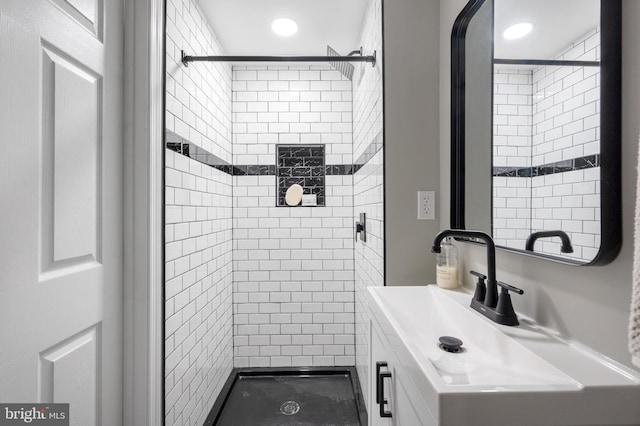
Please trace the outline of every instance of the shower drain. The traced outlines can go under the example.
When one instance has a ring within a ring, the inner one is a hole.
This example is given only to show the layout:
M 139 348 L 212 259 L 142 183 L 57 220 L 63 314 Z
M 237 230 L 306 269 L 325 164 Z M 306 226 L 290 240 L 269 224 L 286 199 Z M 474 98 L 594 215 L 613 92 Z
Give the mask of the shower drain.
M 280 408 L 280 412 L 285 415 L 289 416 L 297 414 L 300 410 L 300 404 L 294 401 L 287 401 L 282 404 Z

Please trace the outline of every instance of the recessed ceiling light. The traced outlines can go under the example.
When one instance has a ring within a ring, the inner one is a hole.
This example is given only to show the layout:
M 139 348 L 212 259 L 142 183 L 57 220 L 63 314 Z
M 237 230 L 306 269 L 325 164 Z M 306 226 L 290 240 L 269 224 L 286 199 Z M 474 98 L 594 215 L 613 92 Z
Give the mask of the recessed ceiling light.
M 298 29 L 297 23 L 293 20 L 289 18 L 278 18 L 273 21 L 271 27 L 273 31 L 277 34 L 281 36 L 290 36 L 296 33 Z
M 533 28 L 532 24 L 527 22 L 523 22 L 512 25 L 506 29 L 503 33 L 503 37 L 506 39 L 512 40 L 520 38 L 525 36 L 530 33 Z

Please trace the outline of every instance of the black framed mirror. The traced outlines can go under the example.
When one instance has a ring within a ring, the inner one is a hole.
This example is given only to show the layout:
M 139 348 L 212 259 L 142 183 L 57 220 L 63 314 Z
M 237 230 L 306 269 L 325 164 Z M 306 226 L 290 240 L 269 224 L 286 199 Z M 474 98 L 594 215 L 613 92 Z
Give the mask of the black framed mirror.
M 474 229 L 489 233 L 501 249 L 574 265 L 601 265 L 611 262 L 619 253 L 621 242 L 621 0 L 471 0 L 457 18 L 452 32 L 451 155 L 451 227 L 455 229 Z

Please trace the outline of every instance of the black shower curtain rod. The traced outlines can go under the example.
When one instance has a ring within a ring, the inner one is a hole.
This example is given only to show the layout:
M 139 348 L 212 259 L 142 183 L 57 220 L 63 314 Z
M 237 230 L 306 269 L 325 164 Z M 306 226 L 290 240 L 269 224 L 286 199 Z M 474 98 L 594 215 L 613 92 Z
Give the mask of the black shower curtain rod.
M 185 67 L 191 62 L 365 62 L 370 63 L 375 67 L 376 61 L 376 52 L 374 51 L 373 55 L 365 56 L 191 56 L 182 51 L 181 56 L 182 62 Z

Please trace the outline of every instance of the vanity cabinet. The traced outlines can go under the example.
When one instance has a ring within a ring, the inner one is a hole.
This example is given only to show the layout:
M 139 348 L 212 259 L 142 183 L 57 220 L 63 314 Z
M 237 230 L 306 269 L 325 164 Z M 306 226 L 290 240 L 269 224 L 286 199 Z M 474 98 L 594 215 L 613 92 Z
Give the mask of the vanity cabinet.
M 437 426 L 437 422 L 433 418 L 425 403 L 419 396 L 411 377 L 403 367 L 399 357 L 393 350 L 392 344 L 379 325 L 373 319 L 370 324 L 371 335 L 370 344 L 371 363 L 370 367 L 369 412 L 370 426 Z
M 519 327 L 497 325 L 468 306 L 472 295 L 464 290 L 452 291 L 430 285 L 419 287 L 369 287 L 368 292 L 370 368 L 368 409 L 370 425 L 419 426 L 531 426 L 640 425 L 640 374 L 577 343 L 558 338 L 557 332 L 546 329 L 523 316 Z M 462 350 L 454 353 L 445 350 L 438 344 L 442 336 L 452 336 L 464 341 Z M 382 409 L 391 413 L 391 417 L 380 416 L 380 403 L 384 399 Z M 376 390 L 383 394 L 376 402 Z

